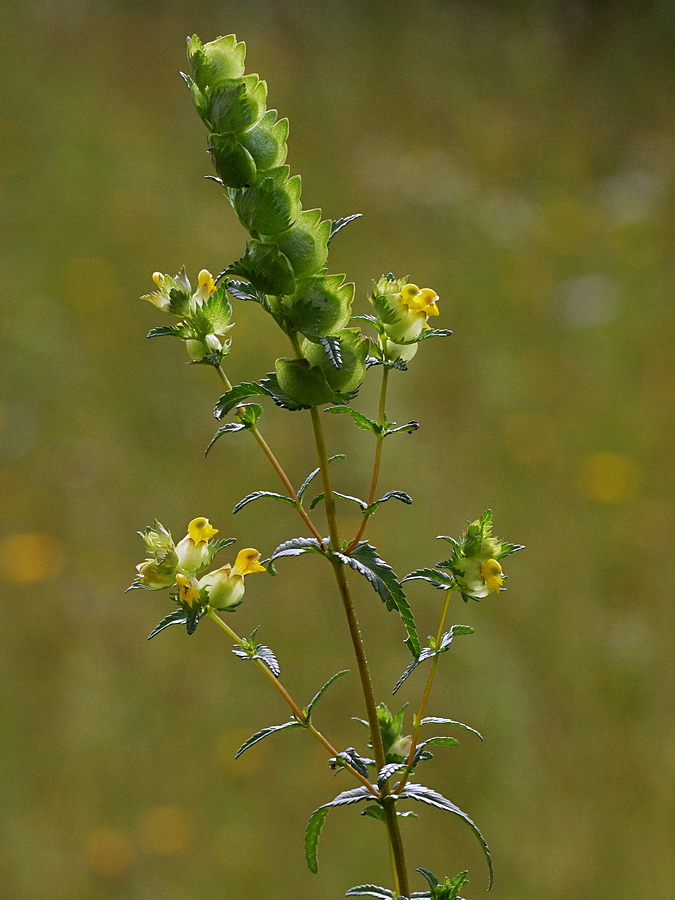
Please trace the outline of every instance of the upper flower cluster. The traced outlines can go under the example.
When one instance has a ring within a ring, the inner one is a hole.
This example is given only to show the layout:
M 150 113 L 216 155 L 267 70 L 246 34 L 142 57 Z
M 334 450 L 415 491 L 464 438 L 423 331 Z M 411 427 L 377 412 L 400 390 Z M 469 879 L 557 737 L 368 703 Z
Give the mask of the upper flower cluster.
M 211 274 L 205 269 L 199 273 L 197 290 L 193 291 L 184 269 L 172 277 L 157 271 L 153 275 L 157 290 L 146 295 L 141 299 L 146 299 L 159 309 L 180 319 L 177 325 L 157 328 L 149 332 L 149 337 L 169 335 L 179 337 L 185 341 L 188 353 L 194 362 L 209 362 L 217 366 L 229 350 L 231 341 L 227 336 L 232 327 L 232 308 L 224 287 L 217 287 Z
M 380 278 L 378 282 L 374 282 L 371 302 L 375 309 L 383 338 L 384 348 L 387 358 L 393 360 L 400 358 L 407 362 L 414 357 L 419 341 L 423 339 L 424 331 L 429 328 L 427 323 L 428 317 L 440 315 L 437 304 L 438 296 L 433 289 L 420 287 L 409 282 L 407 278 L 395 279 L 391 274 Z
M 234 565 L 228 564 L 205 575 L 200 575 L 211 563 L 217 552 L 232 541 L 211 541 L 218 532 L 205 517 L 197 517 L 189 523 L 188 532 L 178 544 L 174 544 L 171 534 L 158 521 L 141 533 L 149 556 L 136 567 L 138 575 L 131 587 L 155 590 L 176 587 L 174 598 L 184 609 L 193 610 L 196 606 L 231 611 L 241 604 L 244 594 L 244 576 L 265 570 L 259 562 L 260 553 L 252 547 L 239 551 Z
M 502 569 L 501 560 L 513 552 L 523 549 L 522 545 L 508 543 L 492 535 L 492 513 L 489 509 L 478 519 L 470 524 L 458 541 L 445 535 L 441 537 L 452 545 L 452 555 L 447 559 L 436 564 L 439 569 L 446 569 L 450 571 L 464 600 L 479 600 L 491 593 L 499 593 L 504 587 L 505 576 Z

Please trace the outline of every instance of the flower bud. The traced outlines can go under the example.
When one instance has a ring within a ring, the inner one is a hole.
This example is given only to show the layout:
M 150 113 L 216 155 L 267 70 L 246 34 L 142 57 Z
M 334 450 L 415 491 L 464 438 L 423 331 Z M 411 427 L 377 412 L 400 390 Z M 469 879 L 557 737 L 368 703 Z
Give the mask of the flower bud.
M 138 573 L 137 579 L 138 585 L 150 590 L 159 590 L 167 588 L 174 584 L 175 579 L 174 575 L 175 569 L 172 567 L 167 568 L 162 562 L 159 562 L 155 559 L 147 559 L 135 567 Z

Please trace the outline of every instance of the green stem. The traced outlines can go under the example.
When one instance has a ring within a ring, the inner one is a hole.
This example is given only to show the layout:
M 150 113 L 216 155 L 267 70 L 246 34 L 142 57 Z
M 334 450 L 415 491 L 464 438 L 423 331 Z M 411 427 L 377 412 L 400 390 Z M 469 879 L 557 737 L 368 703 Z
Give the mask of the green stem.
M 339 753 L 326 738 L 316 729 L 307 716 L 300 708 L 284 686 L 264 662 L 260 659 L 253 659 L 253 661 L 278 691 L 290 707 L 294 716 L 324 747 L 335 758 Z M 242 646 L 244 642 L 216 613 L 213 609 L 209 608 L 207 614 L 237 645 Z M 367 787 L 375 797 L 379 798 L 378 792 L 369 781 L 351 766 L 345 763 L 345 767 Z
M 249 430 L 267 457 L 286 488 L 299 514 L 313 535 L 318 541 L 323 551 L 325 549 L 323 538 L 314 525 L 309 516 L 302 506 L 301 502 L 290 480 L 255 424 L 247 430 Z M 232 385 L 220 364 L 216 369 L 227 391 L 232 390 Z
M 412 766 L 419 739 L 421 723 L 435 677 L 439 659 L 439 655 L 434 655 L 426 683 L 418 709 L 413 719 L 413 731 L 410 750 L 407 761 L 408 767 Z M 436 636 L 436 648 L 440 645 L 452 593 L 449 589 L 446 594 Z M 400 793 L 409 779 L 409 772 L 403 778 L 396 790 Z
M 368 500 L 368 506 L 374 502 L 379 475 L 384 437 L 383 430 L 376 436 L 376 446 L 372 478 Z M 385 366 L 383 370 L 378 416 L 378 425 L 384 426 L 386 400 L 389 372 L 389 368 Z M 364 516 L 357 534 L 348 547 L 346 552 L 351 552 L 361 539 L 365 531 L 369 516 Z
M 361 682 L 370 730 L 373 750 L 378 771 L 385 765 L 386 760 L 370 673 L 355 608 L 346 577 L 345 567 L 338 559 L 330 558 L 346 615 Z M 313 406 L 310 410 L 324 493 L 326 516 L 332 549 L 340 550 L 341 546 L 338 528 L 334 494 L 332 487 L 328 456 L 319 411 Z M 390 846 L 395 863 L 397 888 L 404 897 L 410 896 L 404 850 L 394 800 L 389 800 L 383 803 Z M 383 800 L 390 794 L 385 784 L 380 792 Z

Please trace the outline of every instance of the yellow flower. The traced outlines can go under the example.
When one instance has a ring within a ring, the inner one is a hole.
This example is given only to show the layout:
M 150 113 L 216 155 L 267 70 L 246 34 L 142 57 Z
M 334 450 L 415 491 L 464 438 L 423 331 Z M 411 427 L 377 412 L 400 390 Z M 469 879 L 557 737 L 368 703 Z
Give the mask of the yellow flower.
M 502 568 L 499 562 L 494 559 L 488 559 L 481 564 L 481 574 L 485 581 L 489 592 L 499 592 L 502 588 L 504 579 L 502 573 Z
M 190 538 L 197 544 L 201 542 L 210 540 L 219 530 L 210 525 L 209 520 L 203 517 L 198 517 L 190 521 L 188 528 L 188 533 Z
M 193 296 L 197 300 L 202 300 L 207 299 L 215 292 L 216 288 L 214 278 L 208 270 L 204 269 L 200 271 L 198 278 L 198 287 Z
M 219 531 L 209 524 L 209 520 L 203 517 L 198 517 L 189 522 L 188 533 L 175 548 L 179 564 L 186 572 L 195 573 L 207 566 L 211 559 L 212 554 L 208 542 Z
M 199 598 L 200 594 L 199 589 L 189 577 L 180 572 L 175 575 L 175 582 L 179 589 L 179 597 L 180 601 L 192 607 L 194 600 Z
M 261 553 L 251 547 L 239 551 L 234 566 L 227 564 L 219 569 L 204 576 L 199 582 L 200 589 L 206 589 L 208 593 L 209 603 L 214 609 L 223 610 L 232 610 L 241 604 L 245 591 L 244 576 L 266 570 L 258 561 Z
M 426 318 L 430 316 L 437 316 L 440 314 L 436 303 L 438 296 L 432 289 L 426 288 L 421 289 L 409 282 L 401 291 L 400 295 L 402 303 L 418 315 L 422 315 Z

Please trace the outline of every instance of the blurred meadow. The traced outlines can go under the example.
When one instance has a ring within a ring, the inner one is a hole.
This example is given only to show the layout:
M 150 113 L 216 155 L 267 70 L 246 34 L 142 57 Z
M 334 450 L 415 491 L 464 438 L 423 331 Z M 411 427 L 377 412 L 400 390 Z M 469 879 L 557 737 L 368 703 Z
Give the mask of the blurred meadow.
M 393 373 L 389 416 L 422 425 L 386 445 L 381 487 L 410 491 L 414 507 L 381 508 L 368 534 L 400 575 L 441 557 L 436 534 L 453 534 L 491 505 L 498 534 L 528 546 L 508 562 L 509 592 L 466 608 L 457 600 L 452 620 L 477 628 L 444 658 L 429 712 L 466 721 L 485 734 L 484 745 L 469 736 L 430 763 L 432 783 L 475 818 L 493 848 L 496 870 L 493 900 L 620 900 L 675 897 L 673 570 L 674 397 L 675 7 L 672 3 L 384 2 L 3 0 L 0 17 L 4 89 L 0 97 L 0 314 L 0 567 L 4 607 L 0 657 L 0 895 L 9 900 L 214 900 L 229 897 L 332 900 L 364 880 L 388 884 L 388 864 L 381 826 L 352 809 L 334 811 L 325 827 L 318 877 L 304 866 L 302 839 L 308 814 L 349 784 L 302 733 L 280 734 L 233 762 L 234 751 L 249 734 L 288 715 L 256 671 L 233 658 L 228 641 L 207 621 L 191 636 L 172 628 L 148 644 L 145 636 L 168 610 L 166 594 L 124 593 L 144 552 L 136 531 L 158 517 L 178 538 L 197 514 L 264 554 L 302 530 L 285 507 L 253 505 L 231 519 L 234 503 L 252 489 L 279 489 L 273 473 L 246 434 L 224 438 L 205 461 L 220 383 L 208 367 L 187 367 L 180 342 L 144 340 L 163 315 L 138 297 L 152 288 L 151 272 L 219 270 L 242 254 L 245 236 L 210 175 L 204 132 L 180 77 L 187 33 L 209 40 L 232 31 L 248 43 L 248 67 L 269 83 L 269 104 L 291 119 L 289 163 L 303 178 L 303 202 L 333 218 L 363 212 L 332 244 L 330 269 L 357 281 L 356 312 L 364 313 L 371 279 L 391 270 L 437 290 L 448 338 L 423 345 L 407 374 Z M 281 561 L 277 580 L 257 575 L 232 626 L 259 633 L 279 654 L 284 681 L 305 703 L 332 672 L 354 665 L 329 570 L 310 558 Z M 484 865 L 475 839 L 457 820 L 424 807 L 420 822 L 404 822 L 409 862 L 448 875 L 469 868 L 472 899 L 486 888 Z M 364 583 L 354 582 L 378 694 L 384 700 L 408 661 L 400 625 Z M 288 347 L 256 306 L 238 303 L 228 374 L 236 382 L 259 377 Z M 338 490 L 364 494 L 372 458 L 371 436 L 327 415 L 330 450 L 350 455 L 333 469 Z M 266 410 L 266 432 L 297 484 L 314 465 L 307 416 Z M 353 670 L 319 711 L 319 726 L 342 747 L 360 742 L 358 678 Z M 417 582 L 408 590 L 422 636 L 435 628 L 440 594 Z M 354 406 L 374 415 L 379 380 L 372 373 Z M 422 681 L 414 676 L 396 698 L 415 701 Z

